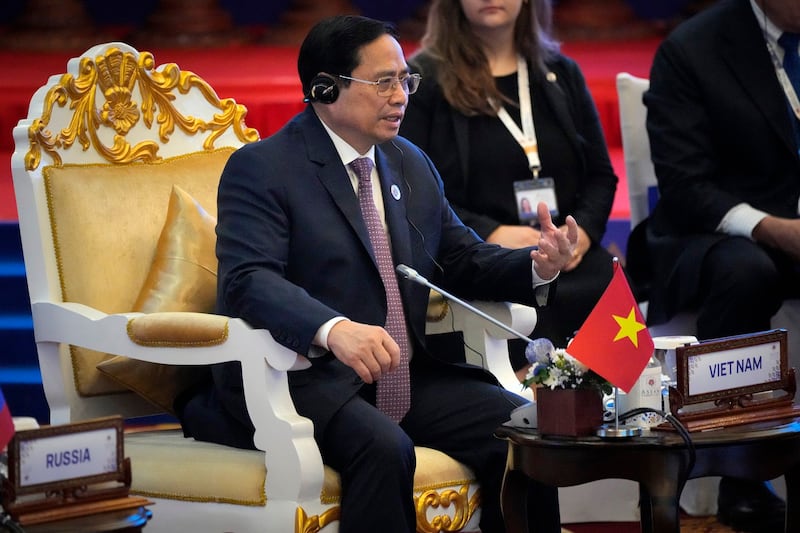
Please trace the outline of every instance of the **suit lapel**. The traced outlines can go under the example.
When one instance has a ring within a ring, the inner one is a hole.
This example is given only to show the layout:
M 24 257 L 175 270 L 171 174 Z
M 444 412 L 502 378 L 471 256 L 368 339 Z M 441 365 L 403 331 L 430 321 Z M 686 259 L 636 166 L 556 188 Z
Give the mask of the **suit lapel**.
M 306 132 L 307 146 L 309 159 L 319 165 L 318 178 L 343 214 L 374 263 L 377 271 L 377 267 L 367 229 L 362 216 L 359 204 L 348 175 L 329 136 L 310 106 L 303 117 L 305 124 L 302 130 Z M 380 179 L 386 219 L 395 263 L 412 263 L 410 238 L 406 221 L 406 194 L 408 187 L 402 175 L 402 156 L 399 151 L 390 147 L 387 152 L 380 146 L 376 146 L 375 152 L 376 164 Z
M 310 105 L 305 112 L 303 119 L 304 124 L 301 130 L 305 132 L 309 159 L 319 165 L 318 178 L 344 216 L 364 247 L 375 262 L 366 226 L 363 219 L 358 201 L 349 177 L 330 138 Z
M 380 179 L 386 220 L 389 232 L 393 257 L 395 264 L 412 264 L 412 257 L 406 203 L 407 199 L 408 185 L 404 178 L 402 171 L 402 154 L 387 143 L 383 145 L 377 145 L 375 151 L 376 163 Z
M 739 11 L 738 16 L 728 18 L 731 22 L 720 29 L 720 44 L 717 48 L 728 65 L 742 90 L 748 94 L 756 108 L 760 109 L 788 149 L 794 154 L 797 150 L 791 122 L 787 119 L 788 109 L 785 96 L 775 78 L 775 70 L 764 44 L 762 32 L 755 18 L 749 2 L 738 2 L 735 8 Z

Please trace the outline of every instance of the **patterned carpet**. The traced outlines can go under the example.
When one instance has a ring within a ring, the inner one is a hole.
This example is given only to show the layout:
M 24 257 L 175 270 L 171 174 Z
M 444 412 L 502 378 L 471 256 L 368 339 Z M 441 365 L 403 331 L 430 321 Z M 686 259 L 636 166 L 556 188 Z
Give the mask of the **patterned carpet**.
M 634 522 L 627 523 L 598 523 L 568 524 L 562 529 L 562 533 L 640 533 L 641 529 L 639 524 Z M 684 514 L 681 518 L 680 533 L 736 533 L 735 530 L 728 527 L 718 522 L 714 516 L 706 517 L 689 517 Z
M 710 517 L 686 517 L 681 520 L 681 532 L 690 533 L 734 533 L 734 530 L 729 527 L 719 523 L 714 516 Z

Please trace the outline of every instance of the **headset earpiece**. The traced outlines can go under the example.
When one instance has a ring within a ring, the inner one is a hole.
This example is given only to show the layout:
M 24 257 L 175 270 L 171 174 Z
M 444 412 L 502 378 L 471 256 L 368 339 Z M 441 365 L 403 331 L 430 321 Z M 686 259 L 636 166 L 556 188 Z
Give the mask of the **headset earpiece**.
M 325 104 L 331 104 L 336 101 L 339 93 L 338 86 L 335 79 L 330 74 L 320 73 L 311 81 L 310 88 L 307 98 L 308 102 L 319 102 Z

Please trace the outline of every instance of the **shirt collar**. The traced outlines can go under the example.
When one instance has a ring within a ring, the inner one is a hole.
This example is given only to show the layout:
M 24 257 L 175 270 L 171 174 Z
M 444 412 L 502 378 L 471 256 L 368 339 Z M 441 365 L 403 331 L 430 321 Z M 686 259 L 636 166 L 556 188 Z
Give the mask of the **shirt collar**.
M 332 141 L 339 156 L 343 164 L 346 166 L 354 160 L 363 157 L 368 157 L 375 165 L 375 146 L 371 146 L 365 154 L 361 154 L 337 134 L 318 116 L 319 119 Z

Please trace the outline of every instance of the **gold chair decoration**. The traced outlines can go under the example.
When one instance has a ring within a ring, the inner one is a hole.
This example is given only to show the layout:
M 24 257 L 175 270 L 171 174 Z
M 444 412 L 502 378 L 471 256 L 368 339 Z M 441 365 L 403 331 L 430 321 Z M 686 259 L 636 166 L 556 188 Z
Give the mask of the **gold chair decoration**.
M 174 64 L 167 64 L 156 70 L 154 56 L 147 51 L 137 55 L 114 46 L 104 49 L 102 56 L 81 58 L 77 75 L 65 73 L 56 85 L 50 88 L 45 98 L 42 117 L 34 120 L 29 129 L 30 149 L 26 157 L 26 169 L 31 170 L 40 166 L 42 149 L 52 158 L 55 165 L 61 165 L 59 149 L 68 148 L 78 141 L 85 151 L 92 147 L 109 163 L 151 162 L 160 159 L 158 153 L 160 144 L 168 141 L 176 126 L 188 134 L 209 132 L 203 143 L 203 149 L 212 150 L 215 142 L 228 128 L 233 128 L 238 139 L 244 143 L 259 139 L 256 130 L 245 127 L 246 108 L 232 99 L 220 99 L 207 83 L 192 72 L 182 71 Z M 175 91 L 185 95 L 195 88 L 208 103 L 219 111 L 208 120 L 184 114 L 175 104 Z M 140 119 L 149 130 L 155 121 L 158 125 L 159 141 L 143 140 L 132 145 L 127 135 Z M 54 133 L 49 127 L 55 106 L 69 108 L 73 114 L 69 125 Z M 109 144 L 100 138 L 101 127 L 114 130 L 113 142 Z M 138 88 L 140 96 L 134 94 Z

